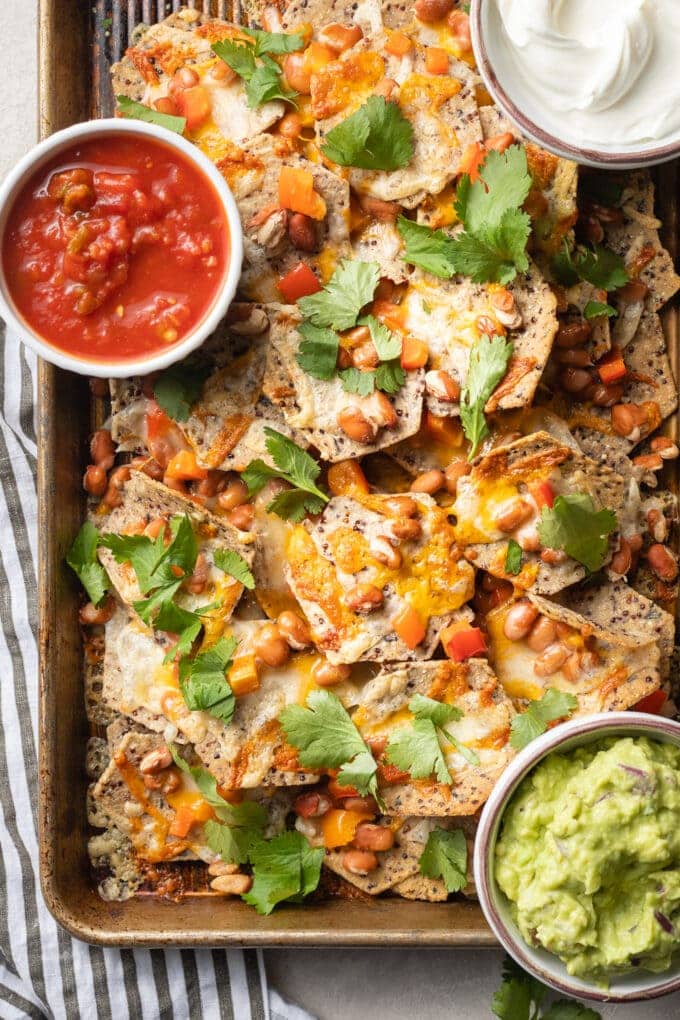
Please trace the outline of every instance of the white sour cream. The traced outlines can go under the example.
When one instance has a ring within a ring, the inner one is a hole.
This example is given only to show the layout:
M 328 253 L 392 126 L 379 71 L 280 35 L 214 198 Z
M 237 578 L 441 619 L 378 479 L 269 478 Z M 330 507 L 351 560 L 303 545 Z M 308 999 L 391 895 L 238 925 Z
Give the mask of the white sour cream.
M 512 78 L 519 81 L 531 105 L 541 114 L 532 118 L 563 140 L 598 147 L 625 147 L 668 139 L 680 130 L 680 0 L 495 0 L 502 25 L 502 44 L 511 63 Z

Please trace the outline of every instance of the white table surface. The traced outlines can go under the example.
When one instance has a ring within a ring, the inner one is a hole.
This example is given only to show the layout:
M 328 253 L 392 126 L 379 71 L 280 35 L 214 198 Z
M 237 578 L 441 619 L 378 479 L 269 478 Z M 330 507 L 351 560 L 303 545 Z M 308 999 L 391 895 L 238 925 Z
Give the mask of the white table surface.
M 492 995 L 499 982 L 502 954 L 494 950 L 270 950 L 265 953 L 271 982 L 283 996 L 307 1008 L 322 1020 L 386 1020 L 484 1020 L 492 1016 L 490 1009 Z M 3 41 L 3 58 L 0 64 L 0 179 L 37 138 L 37 0 L 0 0 L 0 37 Z M 680 1016 L 680 994 L 652 1004 L 606 1007 L 601 1011 L 605 1020 L 646 1020 Z

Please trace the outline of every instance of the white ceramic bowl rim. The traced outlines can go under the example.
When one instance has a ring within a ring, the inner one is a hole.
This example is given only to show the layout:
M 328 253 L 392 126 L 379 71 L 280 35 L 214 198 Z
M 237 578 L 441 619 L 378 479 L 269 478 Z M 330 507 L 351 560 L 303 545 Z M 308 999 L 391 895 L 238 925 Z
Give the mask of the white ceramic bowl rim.
M 27 153 L 10 172 L 0 186 L 0 239 L 3 235 L 8 214 L 18 194 L 28 177 L 62 150 L 80 140 L 122 133 L 147 137 L 180 152 L 196 166 L 211 183 L 223 208 L 230 236 L 229 258 L 224 277 L 210 308 L 201 321 L 178 343 L 149 355 L 123 361 L 89 360 L 54 347 L 35 332 L 19 313 L 11 298 L 0 259 L 0 314 L 9 328 L 46 360 L 62 368 L 91 376 L 123 378 L 157 371 L 185 357 L 196 348 L 213 332 L 224 317 L 233 298 L 239 281 L 243 256 L 242 230 L 237 206 L 228 185 L 213 163 L 194 145 L 181 136 L 157 125 L 131 119 L 109 118 L 75 124 L 48 137 Z
M 500 81 L 491 63 L 491 46 L 487 45 L 482 24 L 482 9 L 484 4 L 496 0 L 471 0 L 470 11 L 470 21 L 472 44 L 478 69 L 490 94 L 501 109 L 520 129 L 522 133 L 543 148 L 565 158 L 582 164 L 605 169 L 628 169 L 644 167 L 668 161 L 680 155 L 680 139 L 663 144 L 656 142 L 623 151 L 583 147 L 563 141 L 524 113 Z
M 680 989 L 680 973 L 677 966 L 671 977 L 641 971 L 636 977 L 635 985 L 615 987 L 606 990 L 568 975 L 557 956 L 541 950 L 541 957 L 555 961 L 555 968 L 548 970 L 536 962 L 534 949 L 526 944 L 518 930 L 509 927 L 501 916 L 495 900 L 504 895 L 497 888 L 493 874 L 493 859 L 497 837 L 503 814 L 511 798 L 523 780 L 541 760 L 567 743 L 574 747 L 613 735 L 643 735 L 680 744 L 680 723 L 663 717 L 632 711 L 600 713 L 587 718 L 579 718 L 560 724 L 534 740 L 515 757 L 497 782 L 483 809 L 475 838 L 473 863 L 475 884 L 480 904 L 490 927 L 507 953 L 526 971 L 556 991 L 573 997 L 603 1002 L 630 1002 L 656 998 Z

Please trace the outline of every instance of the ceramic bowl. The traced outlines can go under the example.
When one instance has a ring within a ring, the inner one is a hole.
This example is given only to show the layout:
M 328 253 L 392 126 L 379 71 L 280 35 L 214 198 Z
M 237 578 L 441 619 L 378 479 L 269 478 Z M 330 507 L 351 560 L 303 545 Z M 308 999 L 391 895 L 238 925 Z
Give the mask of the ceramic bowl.
M 54 346 L 44 337 L 36 333 L 17 310 L 8 288 L 0 261 L 0 314 L 11 331 L 35 350 L 40 357 L 60 367 L 85 375 L 103 377 L 128 377 L 145 374 L 162 369 L 186 356 L 200 345 L 215 329 L 225 315 L 234 296 L 240 275 L 243 255 L 242 231 L 237 206 L 228 185 L 217 169 L 199 149 L 178 134 L 153 124 L 120 118 L 111 118 L 75 124 L 50 136 L 27 153 L 7 176 L 0 187 L 0 239 L 4 231 L 8 214 L 25 181 L 62 151 L 76 143 L 103 136 L 125 134 L 155 140 L 179 152 L 196 167 L 211 184 L 219 199 L 230 234 L 230 253 L 221 284 L 211 305 L 201 321 L 178 342 L 161 351 L 156 351 L 142 357 L 117 361 L 87 358 L 66 352 Z
M 627 1002 L 651 999 L 680 989 L 680 958 L 665 973 L 655 974 L 641 971 L 630 975 L 613 977 L 608 989 L 570 975 L 559 958 L 545 950 L 527 945 L 512 917 L 509 902 L 496 883 L 494 875 L 495 847 L 504 811 L 517 788 L 538 763 L 554 751 L 567 751 L 607 737 L 643 736 L 680 746 L 680 724 L 663 717 L 633 712 L 613 712 L 575 719 L 553 728 L 534 740 L 518 754 L 501 776 L 483 810 L 475 841 L 474 860 L 474 876 L 480 903 L 488 923 L 501 944 L 522 968 L 555 990 L 565 995 L 604 1002 Z

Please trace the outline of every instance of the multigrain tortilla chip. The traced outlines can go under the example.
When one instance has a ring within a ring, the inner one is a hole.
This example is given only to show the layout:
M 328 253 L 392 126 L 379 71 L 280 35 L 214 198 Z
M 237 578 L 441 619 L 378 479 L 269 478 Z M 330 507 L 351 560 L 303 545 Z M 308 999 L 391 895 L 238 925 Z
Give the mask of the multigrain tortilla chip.
M 296 306 L 273 306 L 269 307 L 270 337 L 263 387 L 264 395 L 279 410 L 288 426 L 303 437 L 305 444 L 314 446 L 325 460 L 333 462 L 359 456 L 387 447 L 416 432 L 420 426 L 424 383 L 422 370 L 408 371 L 404 384 L 391 399 L 398 421 L 393 428 L 380 428 L 373 442 L 361 443 L 349 438 L 338 425 L 338 415 L 350 406 L 366 407 L 367 411 L 374 406 L 375 395 L 362 398 L 346 392 L 338 375 L 327 381 L 315 378 L 299 365 L 296 358 L 302 338 L 297 329 L 302 317 Z
M 548 481 L 556 495 L 578 493 L 590 495 L 596 509 L 606 508 L 616 511 L 622 506 L 624 498 L 624 482 L 622 477 L 604 465 L 600 465 L 550 436 L 547 432 L 537 432 L 503 446 L 499 446 L 477 459 L 470 474 L 459 479 L 456 500 L 452 509 L 456 516 L 456 537 L 476 566 L 496 576 L 510 579 L 519 587 L 544 595 L 554 594 L 584 578 L 587 570 L 571 558 L 562 563 L 546 564 L 541 560 L 538 552 L 523 552 L 522 570 L 516 575 L 506 575 L 505 564 L 509 537 L 497 527 L 495 520 L 502 507 L 520 494 L 526 499 L 529 494 L 527 482 Z
M 283 27 L 288 31 L 311 26 L 316 36 L 321 28 L 330 24 L 339 24 L 351 27 L 356 25 L 360 27 L 365 35 L 380 34 L 382 27 L 381 5 L 380 0 L 293 0 L 285 4 L 282 14 Z
M 542 616 L 572 628 L 567 643 L 574 655 L 582 656 L 580 670 L 570 672 L 571 660 L 547 676 L 537 664 L 543 653 L 532 650 L 525 640 L 509 640 L 504 633 L 505 620 L 513 605 L 509 601 L 487 615 L 487 625 L 490 642 L 490 660 L 507 694 L 518 702 L 540 698 L 550 687 L 573 694 L 578 700 L 577 714 L 586 714 L 608 710 L 625 710 L 660 685 L 660 650 L 652 632 L 648 631 L 644 640 L 640 634 L 632 635 L 622 628 L 618 620 L 605 614 L 599 605 L 597 613 L 585 617 L 569 606 L 556 603 L 530 593 L 529 599 Z M 563 595 L 562 602 L 567 602 L 569 595 Z M 594 653 L 592 660 L 588 653 Z
M 462 719 L 447 724 L 447 728 L 458 740 L 476 753 L 480 764 L 471 764 L 451 745 L 441 746 L 453 781 L 451 786 L 427 779 L 381 784 L 380 790 L 388 813 L 398 815 L 434 816 L 441 817 L 473 814 L 486 800 L 494 783 L 514 753 L 508 742 L 514 709 L 486 660 L 470 659 L 461 664 L 446 660 L 425 662 L 388 664 L 358 692 L 352 718 L 365 739 L 390 735 L 413 722 L 407 707 L 414 695 L 419 694 L 454 705 L 462 711 Z
M 308 619 L 315 642 L 333 663 L 352 663 L 360 660 L 381 661 L 429 658 L 436 647 L 441 630 L 459 613 L 473 593 L 473 570 L 454 550 L 453 530 L 445 513 L 430 496 L 418 495 L 420 535 L 400 540 L 395 530 L 400 527 L 399 512 L 387 497 L 376 494 L 356 497 L 334 497 L 316 522 L 295 527 L 287 546 L 288 564 L 286 574 L 290 587 Z M 416 647 L 409 647 L 395 630 L 395 620 L 409 607 L 417 612 L 425 634 Z M 347 601 L 357 585 L 369 585 L 382 591 L 382 602 L 370 611 L 355 611 Z M 373 555 L 386 542 L 401 550 L 390 567 Z

